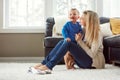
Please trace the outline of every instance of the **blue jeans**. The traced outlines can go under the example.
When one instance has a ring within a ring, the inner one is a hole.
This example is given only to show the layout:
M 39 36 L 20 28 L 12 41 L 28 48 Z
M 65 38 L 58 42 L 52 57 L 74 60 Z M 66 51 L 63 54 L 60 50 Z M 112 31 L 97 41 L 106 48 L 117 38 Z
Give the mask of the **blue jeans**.
M 67 42 L 63 40 L 59 41 L 57 45 L 55 47 L 43 61 L 42 64 L 47 66 L 48 68 L 52 70 L 53 67 L 63 58 L 67 51 L 71 51 L 70 52 L 74 58 L 77 65 L 82 68 L 91 68 L 92 60 L 93 59 L 89 56 L 87 54 L 81 47 L 73 42 Z

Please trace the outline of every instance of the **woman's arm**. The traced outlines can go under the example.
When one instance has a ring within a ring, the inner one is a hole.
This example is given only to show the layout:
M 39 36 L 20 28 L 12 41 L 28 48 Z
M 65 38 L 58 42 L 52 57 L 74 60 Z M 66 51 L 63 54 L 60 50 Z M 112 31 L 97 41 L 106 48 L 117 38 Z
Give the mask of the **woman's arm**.
M 99 36 L 98 42 L 93 42 L 90 49 L 88 46 L 81 40 L 83 39 L 78 38 L 78 34 L 76 37 L 76 39 L 77 43 L 82 47 L 91 58 L 94 58 L 98 52 L 99 49 L 102 43 L 102 38 L 103 37 Z

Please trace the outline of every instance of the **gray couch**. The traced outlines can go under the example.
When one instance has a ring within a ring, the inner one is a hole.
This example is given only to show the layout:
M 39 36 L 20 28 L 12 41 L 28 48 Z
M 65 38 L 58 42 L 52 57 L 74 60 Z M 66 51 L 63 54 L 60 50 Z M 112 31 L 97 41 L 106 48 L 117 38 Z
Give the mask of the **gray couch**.
M 115 36 L 110 36 L 104 37 L 103 42 L 104 48 L 103 52 L 105 57 L 106 63 L 110 63 L 114 62 L 116 64 L 120 64 L 120 35 L 113 35 Z M 45 56 L 46 57 L 49 53 L 55 46 L 59 41 L 63 39 L 63 38 L 52 37 L 52 30 L 55 23 L 55 21 L 53 17 L 49 17 L 48 19 L 47 17 L 46 24 L 46 28 L 44 42 Z M 100 19 L 100 24 L 106 23 L 109 22 L 109 18 L 103 17 L 98 18 Z M 63 59 L 60 63 L 64 63 Z

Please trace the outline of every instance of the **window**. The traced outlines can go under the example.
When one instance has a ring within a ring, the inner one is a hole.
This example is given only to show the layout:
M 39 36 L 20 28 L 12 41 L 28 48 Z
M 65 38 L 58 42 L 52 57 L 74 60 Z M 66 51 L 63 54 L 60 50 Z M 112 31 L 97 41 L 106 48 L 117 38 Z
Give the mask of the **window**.
M 3 0 L 4 2 L 4 22 L 3 20 L 4 24 L 3 31 L 12 31 L 16 30 L 15 33 L 18 30 L 28 30 L 33 31 L 33 29 L 37 30 L 38 33 L 40 30 L 44 31 L 45 27 L 45 21 L 47 17 L 56 16 L 61 16 L 65 15 L 65 17 L 68 13 L 68 10 L 71 8 L 77 8 L 80 12 L 80 13 L 85 10 L 87 9 L 94 10 L 95 12 L 96 8 L 96 0 Z
M 5 10 L 5 27 L 3 28 L 13 28 L 17 29 L 15 28 L 20 29 L 35 29 L 44 28 L 45 26 L 44 27 L 45 23 L 45 0 L 4 0 Z
M 54 12 L 56 16 L 62 15 L 65 15 L 69 12 L 67 11 L 71 9 L 69 8 L 76 8 L 81 12 L 82 12 L 87 9 L 95 11 L 96 9 L 96 0 L 55 0 L 54 3 L 55 4 L 56 4 L 54 8 L 57 8 L 53 10 L 57 10 L 55 11 Z

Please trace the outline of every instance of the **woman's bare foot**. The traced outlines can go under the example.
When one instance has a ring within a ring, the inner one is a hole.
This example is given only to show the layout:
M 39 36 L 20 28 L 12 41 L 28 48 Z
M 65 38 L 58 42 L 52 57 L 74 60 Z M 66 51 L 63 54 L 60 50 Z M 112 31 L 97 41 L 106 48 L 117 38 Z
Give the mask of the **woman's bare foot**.
M 38 67 L 37 69 L 39 73 L 50 74 L 51 74 L 51 70 L 45 65 Z
M 37 68 L 38 69 L 43 71 L 47 70 L 51 70 L 45 65 L 43 65 Z
M 40 64 L 35 65 L 34 68 L 36 69 L 44 65 L 40 63 Z

